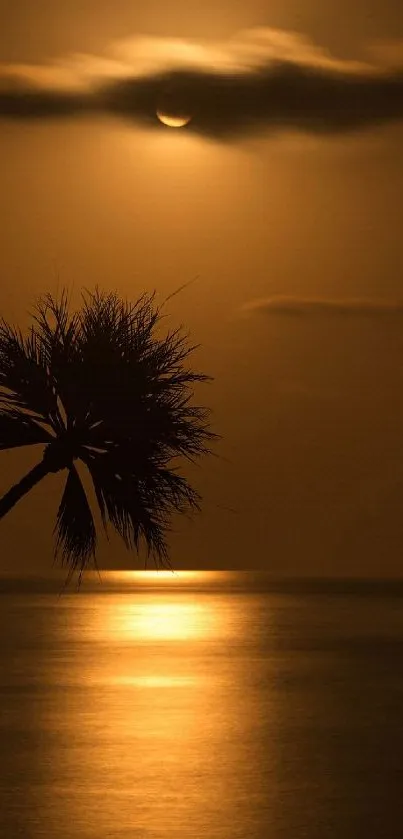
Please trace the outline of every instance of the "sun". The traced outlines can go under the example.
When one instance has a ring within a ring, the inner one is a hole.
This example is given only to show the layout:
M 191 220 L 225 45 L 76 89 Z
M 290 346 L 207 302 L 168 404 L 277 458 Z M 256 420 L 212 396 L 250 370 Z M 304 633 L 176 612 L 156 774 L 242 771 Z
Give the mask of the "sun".
M 174 128 L 180 128 L 186 126 L 191 120 L 191 116 L 187 114 L 170 114 L 164 111 L 158 109 L 156 113 L 158 118 L 160 122 L 167 126 Z

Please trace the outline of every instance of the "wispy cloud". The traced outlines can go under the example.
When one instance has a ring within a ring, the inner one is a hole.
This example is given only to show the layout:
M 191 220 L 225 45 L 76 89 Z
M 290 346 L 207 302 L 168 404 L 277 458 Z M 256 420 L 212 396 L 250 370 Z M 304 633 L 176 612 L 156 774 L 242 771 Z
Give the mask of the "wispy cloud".
M 241 308 L 242 313 L 246 315 L 277 316 L 304 318 L 311 317 L 348 318 L 352 317 L 376 319 L 380 318 L 403 317 L 403 302 L 366 298 L 336 299 L 314 298 L 284 297 L 279 296 L 252 300 L 244 304 Z
M 239 34 L 225 42 L 190 42 L 183 39 L 139 37 L 112 45 L 105 56 L 80 55 L 56 61 L 51 65 L 0 65 L 0 117 L 12 119 L 45 119 L 96 113 L 113 115 L 157 128 L 156 110 L 167 101 L 172 108 L 193 115 L 187 130 L 224 138 L 266 130 L 292 127 L 307 131 L 337 133 L 403 119 L 403 47 L 400 43 L 372 49 L 368 63 L 338 60 L 300 35 L 266 28 L 261 28 Z

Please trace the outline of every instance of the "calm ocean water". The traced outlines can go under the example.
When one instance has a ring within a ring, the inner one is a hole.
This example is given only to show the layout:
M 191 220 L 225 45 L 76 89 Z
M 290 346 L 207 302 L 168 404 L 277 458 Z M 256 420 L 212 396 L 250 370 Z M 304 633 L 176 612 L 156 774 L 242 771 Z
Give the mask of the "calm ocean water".
M 401 839 L 403 826 L 403 587 L 390 584 L 270 583 L 259 576 L 191 573 L 149 580 L 144 574 L 105 574 L 103 585 L 92 579 L 79 592 L 57 596 L 51 585 L 32 581 L 21 587 L 8 580 L 0 583 L 1 660 L 0 679 L 1 768 L 0 777 L 0 837 L 80 839 L 285 839 Z

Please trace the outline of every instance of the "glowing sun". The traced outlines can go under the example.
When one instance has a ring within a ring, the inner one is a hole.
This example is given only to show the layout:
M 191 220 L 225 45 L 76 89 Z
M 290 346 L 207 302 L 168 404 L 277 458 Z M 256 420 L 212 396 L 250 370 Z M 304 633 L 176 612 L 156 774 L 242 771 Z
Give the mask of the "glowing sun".
M 191 116 L 187 114 L 170 114 L 166 112 L 161 110 L 157 110 L 157 116 L 160 122 L 169 127 L 178 128 L 186 126 L 191 120 Z

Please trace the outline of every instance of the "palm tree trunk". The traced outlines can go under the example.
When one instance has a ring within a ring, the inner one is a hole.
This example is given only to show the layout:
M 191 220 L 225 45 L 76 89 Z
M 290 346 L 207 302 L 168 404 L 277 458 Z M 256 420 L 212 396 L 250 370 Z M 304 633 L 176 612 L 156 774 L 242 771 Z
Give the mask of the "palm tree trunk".
M 48 467 L 42 460 L 0 499 L 0 519 L 4 517 L 15 504 L 49 473 Z

